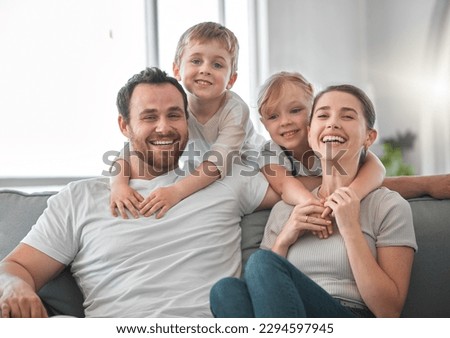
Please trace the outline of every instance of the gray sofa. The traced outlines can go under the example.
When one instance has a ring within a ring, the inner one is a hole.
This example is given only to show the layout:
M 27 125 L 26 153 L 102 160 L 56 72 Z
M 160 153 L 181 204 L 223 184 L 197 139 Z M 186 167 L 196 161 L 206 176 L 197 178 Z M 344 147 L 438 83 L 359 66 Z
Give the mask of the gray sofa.
M 413 213 L 414 223 L 419 249 L 415 256 L 410 289 L 402 317 L 450 317 L 450 200 L 438 200 L 426 197 L 409 200 Z M 30 194 L 6 190 L 0 192 L 0 259 L 6 256 L 19 242 L 29 230 L 45 208 L 47 200 L 53 193 L 49 192 Z M 61 314 L 83 317 L 82 296 L 68 268 L 62 274 L 40 290 L 39 294 L 52 315 Z M 244 264 L 251 253 L 258 248 L 269 212 L 265 210 L 244 217 L 241 224 L 242 228 L 242 251 Z

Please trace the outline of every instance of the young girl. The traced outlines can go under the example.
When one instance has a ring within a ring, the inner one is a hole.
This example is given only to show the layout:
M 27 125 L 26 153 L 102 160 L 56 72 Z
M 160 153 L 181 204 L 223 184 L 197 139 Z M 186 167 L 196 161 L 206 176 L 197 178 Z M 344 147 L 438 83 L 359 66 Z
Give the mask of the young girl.
M 230 91 L 237 78 L 238 51 L 239 47 L 237 38 L 230 30 L 216 23 L 204 22 L 190 28 L 180 37 L 177 47 L 173 67 L 174 76 L 182 83 L 187 92 L 189 117 L 188 121 L 190 140 L 198 140 L 207 145 L 203 160 L 190 175 L 171 186 L 157 189 L 145 198 L 128 186 L 127 164 L 124 159 L 119 159 L 116 164 L 119 174 L 113 177 L 111 187 L 111 208 L 113 215 L 117 216 L 116 208 L 123 217 L 127 218 L 126 208 L 137 218 L 139 214 L 149 216 L 158 211 L 156 218 L 162 217 L 172 206 L 193 193 L 226 176 L 230 163 L 250 149 L 257 150 L 265 140 L 256 133 L 249 117 L 249 109 L 245 102 L 235 93 Z
M 273 75 L 265 82 L 260 91 L 258 99 L 258 109 L 261 117 L 261 121 L 272 138 L 264 146 L 259 161 L 260 167 L 270 184 L 286 203 L 293 205 L 315 203 L 320 205 L 320 201 L 309 192 L 319 184 L 308 176 L 321 175 L 321 170 L 331 170 L 332 168 L 321 168 L 319 159 L 312 150 L 308 143 L 307 137 L 308 117 L 311 110 L 313 98 L 313 87 L 300 73 L 290 72 L 280 72 Z M 361 199 L 373 190 L 381 186 L 385 173 L 385 169 L 380 160 L 370 151 L 362 167 L 357 176 L 350 186 Z M 339 160 L 343 153 L 337 153 L 332 164 L 336 170 L 344 170 L 340 166 Z M 330 145 L 343 141 L 337 136 L 330 136 L 324 141 Z M 330 225 L 327 231 L 318 233 L 319 237 L 327 237 L 333 232 Z M 325 217 L 330 210 L 329 209 L 321 216 Z

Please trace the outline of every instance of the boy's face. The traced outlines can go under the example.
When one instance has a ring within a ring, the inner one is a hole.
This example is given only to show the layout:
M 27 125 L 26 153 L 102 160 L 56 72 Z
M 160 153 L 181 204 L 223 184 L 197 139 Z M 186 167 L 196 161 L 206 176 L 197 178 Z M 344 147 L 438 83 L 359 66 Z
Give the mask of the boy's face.
M 182 82 L 185 88 L 190 94 L 200 99 L 208 100 L 218 98 L 228 89 L 231 89 L 237 77 L 237 73 L 232 73 L 231 66 L 231 56 L 227 50 L 217 41 L 210 41 L 206 43 L 201 43 L 193 41 L 186 46 L 181 58 L 179 65 L 173 64 L 174 75 L 178 80 Z
M 287 81 L 284 86 L 280 96 L 269 100 L 266 104 L 267 106 L 262 113 L 261 121 L 269 133 L 272 140 L 279 145 L 293 152 L 295 157 L 298 153 L 301 157 L 304 152 L 309 149 L 307 138 L 308 115 L 311 108 L 311 101 L 308 97 L 304 89 L 297 85 Z

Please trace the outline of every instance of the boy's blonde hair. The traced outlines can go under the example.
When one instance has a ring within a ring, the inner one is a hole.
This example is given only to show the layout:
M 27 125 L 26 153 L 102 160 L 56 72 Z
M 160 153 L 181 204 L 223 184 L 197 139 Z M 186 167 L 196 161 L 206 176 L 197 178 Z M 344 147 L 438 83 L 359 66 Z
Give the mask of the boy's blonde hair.
M 178 42 L 175 55 L 174 62 L 177 66 L 180 66 L 181 58 L 185 48 L 191 41 L 198 41 L 199 43 L 203 43 L 211 41 L 217 41 L 231 54 L 231 66 L 232 74 L 237 73 L 238 63 L 239 45 L 236 37 L 232 31 L 225 27 L 215 22 L 203 22 L 193 26 L 184 32 L 181 36 Z
M 300 73 L 294 72 L 287 72 L 283 71 L 283 72 L 276 73 L 269 77 L 262 86 L 259 92 L 257 101 L 258 111 L 261 116 L 268 111 L 270 111 L 277 104 L 282 91 L 286 83 L 292 83 L 304 89 L 306 95 L 309 100 L 311 106 L 313 100 L 314 92 L 312 84 L 307 81 Z

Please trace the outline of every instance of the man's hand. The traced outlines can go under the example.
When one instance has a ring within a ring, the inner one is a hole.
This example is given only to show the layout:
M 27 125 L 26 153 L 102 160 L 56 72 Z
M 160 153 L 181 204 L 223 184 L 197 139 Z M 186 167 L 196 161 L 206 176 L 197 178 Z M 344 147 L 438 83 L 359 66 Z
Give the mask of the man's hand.
M 47 312 L 39 297 L 33 289 L 28 284 L 18 278 L 13 284 L 6 285 L 0 298 L 0 318 L 39 318 L 48 317 Z
M 426 190 L 427 194 L 434 198 L 439 199 L 450 199 L 450 174 L 446 174 L 444 175 L 433 175 L 428 177 L 429 181 L 426 185 Z
M 112 215 L 116 218 L 118 216 L 117 209 L 123 219 L 128 219 L 127 210 L 132 214 L 134 218 L 138 218 L 139 214 L 140 204 L 144 199 L 137 191 L 133 189 L 127 184 L 120 185 L 116 185 L 111 191 L 110 207 Z
M 182 198 L 180 193 L 175 185 L 166 187 L 162 187 L 155 190 L 140 204 L 140 213 L 146 217 L 151 216 L 159 210 L 160 211 L 156 214 L 156 218 L 160 218 L 164 216 L 167 211 L 172 207 L 181 201 Z

